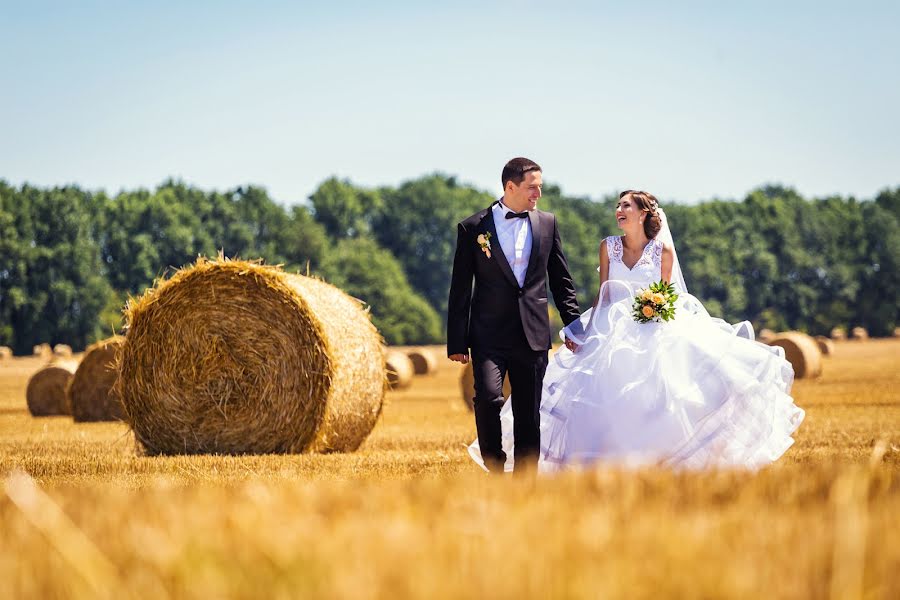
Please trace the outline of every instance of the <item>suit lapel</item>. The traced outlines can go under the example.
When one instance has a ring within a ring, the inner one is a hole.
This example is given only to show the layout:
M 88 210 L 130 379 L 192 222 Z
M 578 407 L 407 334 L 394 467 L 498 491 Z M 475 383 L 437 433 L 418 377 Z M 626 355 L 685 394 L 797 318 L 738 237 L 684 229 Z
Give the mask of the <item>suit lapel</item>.
M 493 217 L 493 205 L 488 209 L 483 221 L 483 225 L 487 231 L 491 234 L 491 260 L 495 261 L 502 272 L 509 282 L 517 289 L 520 287 L 504 254 L 499 239 Z
M 530 222 L 532 237 L 532 246 L 528 265 L 526 270 L 525 281 L 528 281 L 529 275 L 533 272 L 537 265 L 540 254 L 541 238 L 541 230 L 540 225 L 541 221 L 539 212 L 535 209 L 528 213 L 528 218 Z

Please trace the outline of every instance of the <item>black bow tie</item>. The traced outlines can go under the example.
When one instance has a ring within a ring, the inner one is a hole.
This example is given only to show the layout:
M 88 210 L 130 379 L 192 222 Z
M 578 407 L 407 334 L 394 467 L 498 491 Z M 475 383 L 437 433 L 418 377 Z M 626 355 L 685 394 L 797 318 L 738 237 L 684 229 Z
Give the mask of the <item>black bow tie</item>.
M 505 218 L 508 219 L 519 218 L 523 218 L 523 219 L 528 217 L 528 211 L 518 212 L 520 213 L 513 212 L 511 211 L 506 213 Z

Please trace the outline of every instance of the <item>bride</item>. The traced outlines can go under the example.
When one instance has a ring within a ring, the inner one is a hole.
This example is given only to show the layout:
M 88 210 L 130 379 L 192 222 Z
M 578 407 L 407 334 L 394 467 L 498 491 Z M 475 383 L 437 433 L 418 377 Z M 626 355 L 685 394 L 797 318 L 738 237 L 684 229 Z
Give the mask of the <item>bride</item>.
M 592 308 L 564 330 L 566 345 L 551 358 L 543 383 L 541 406 L 541 451 L 539 470 L 545 473 L 599 461 L 627 466 L 656 465 L 686 468 L 727 467 L 757 468 L 778 459 L 793 443 L 792 435 L 805 416 L 789 396 L 794 374 L 781 349 L 757 343 L 749 321 L 734 325 L 710 316 L 699 301 L 688 294 L 665 215 L 653 194 L 630 189 L 621 193 L 616 209 L 617 224 L 624 234 L 603 239 L 599 251 L 600 290 Z M 633 319 L 633 300 L 638 291 L 661 279 L 673 283 L 678 294 L 674 321 L 641 323 Z M 501 414 L 507 471 L 513 470 L 512 405 L 507 401 Z M 477 440 L 468 449 L 473 459 L 484 467 Z

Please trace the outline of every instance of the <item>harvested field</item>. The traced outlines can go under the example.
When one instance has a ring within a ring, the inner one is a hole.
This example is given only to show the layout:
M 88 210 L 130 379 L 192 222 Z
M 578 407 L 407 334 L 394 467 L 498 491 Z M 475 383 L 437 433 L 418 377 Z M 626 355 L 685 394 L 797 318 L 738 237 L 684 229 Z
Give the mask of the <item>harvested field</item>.
M 484 475 L 468 458 L 464 446 L 474 437 L 474 419 L 460 399 L 460 366 L 441 358 L 435 377 L 417 379 L 408 390 L 388 392 L 382 417 L 360 450 L 352 454 L 146 457 L 135 452 L 135 440 L 124 423 L 74 423 L 67 417 L 31 418 L 25 404 L 25 385 L 43 361 L 21 356 L 0 364 L 0 473 L 7 491 L 0 491 L 0 528 L 5 534 L 0 567 L 7 598 L 93 597 L 104 594 L 190 598 L 222 597 L 435 598 L 484 597 L 658 598 L 663 597 L 768 598 L 895 598 L 900 591 L 900 503 L 900 339 L 837 342 L 819 378 L 796 381 L 793 394 L 807 415 L 793 446 L 779 463 L 756 474 L 741 472 L 675 473 L 658 470 L 625 471 L 603 468 L 534 481 Z M 57 506 L 66 518 L 52 518 Z

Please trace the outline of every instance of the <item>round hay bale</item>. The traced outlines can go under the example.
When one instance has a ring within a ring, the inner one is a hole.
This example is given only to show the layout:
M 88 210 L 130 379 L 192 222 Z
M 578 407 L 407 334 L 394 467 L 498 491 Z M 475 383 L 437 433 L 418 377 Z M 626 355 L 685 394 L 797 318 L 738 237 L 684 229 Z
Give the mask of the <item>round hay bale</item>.
M 900 338 L 900 327 L 896 327 L 893 332 L 893 337 L 898 338 Z
M 66 400 L 75 422 L 96 421 L 113 421 L 122 419 L 123 413 L 120 398 L 113 389 L 117 373 L 115 365 L 116 353 L 125 341 L 122 336 L 114 336 L 91 345 L 87 349 L 66 391 Z
M 389 350 L 386 354 L 385 359 L 385 366 L 388 385 L 390 389 L 402 389 L 407 387 L 411 384 L 413 376 L 415 372 L 414 364 L 408 356 L 402 352 Z
M 52 349 L 49 344 L 45 343 L 33 345 L 33 355 L 43 358 L 49 358 L 52 354 Z
M 13 355 L 12 349 L 6 346 L 0 346 L 0 361 L 11 359 Z
M 474 404 L 475 388 L 473 367 L 471 361 L 464 366 L 460 379 L 460 387 L 463 400 L 470 410 L 474 410 Z M 508 377 L 503 381 L 503 393 L 504 397 L 509 397 L 511 390 Z
M 821 335 L 814 337 L 815 341 L 819 348 L 819 349 L 823 356 L 830 356 L 834 354 L 835 349 L 835 345 L 833 341 L 827 337 Z
M 73 361 L 56 361 L 49 364 L 38 371 L 29 379 L 26 390 L 26 399 L 29 410 L 34 417 L 45 416 L 66 415 L 70 414 L 66 398 L 66 388 L 72 378 L 77 367 L 77 363 Z
M 851 338 L 854 340 L 858 340 L 860 341 L 870 339 L 867 331 L 864 327 L 856 326 L 851 331 Z
M 771 346 L 778 346 L 783 348 L 787 359 L 793 367 L 796 378 L 811 378 L 818 377 L 821 373 L 822 368 L 821 353 L 815 341 L 805 333 L 794 331 L 779 333 L 770 343 Z
M 847 338 L 846 330 L 841 327 L 836 327 L 831 330 L 830 335 L 831 340 L 841 341 Z
M 762 328 L 756 338 L 757 340 L 764 343 L 768 343 L 776 337 L 776 333 L 772 330 L 767 328 Z
M 434 352 L 426 348 L 416 348 L 408 351 L 407 355 L 412 362 L 415 375 L 423 375 L 432 374 L 436 372 L 438 364 L 438 360 Z
M 70 358 L 72 355 L 72 348 L 68 345 L 59 343 L 53 346 L 53 355 L 57 357 L 66 358 Z
M 115 387 L 123 402 L 124 416 L 147 454 L 255 454 L 315 451 L 354 451 L 365 440 L 380 416 L 386 385 L 381 339 L 362 303 L 323 281 L 283 272 L 280 268 L 221 258 L 214 260 L 202 259 L 152 288 L 125 308 L 127 335 L 119 354 L 119 373 Z

